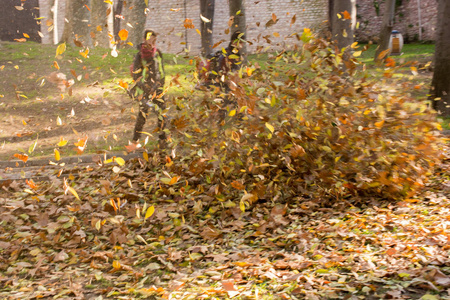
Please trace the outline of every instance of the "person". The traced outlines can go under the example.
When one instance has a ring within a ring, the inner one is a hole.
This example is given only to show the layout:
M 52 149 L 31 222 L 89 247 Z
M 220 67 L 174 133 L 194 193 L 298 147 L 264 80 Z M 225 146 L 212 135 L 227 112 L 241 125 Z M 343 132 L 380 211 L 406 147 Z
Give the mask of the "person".
M 197 85 L 197 89 L 201 89 L 204 87 L 216 86 L 220 87 L 222 91 L 228 93 L 230 89 L 229 90 L 228 73 L 239 70 L 243 62 L 241 50 L 244 44 L 244 34 L 239 31 L 235 31 L 231 36 L 230 41 L 227 47 L 207 56 L 206 59 L 200 59 L 197 64 L 197 72 L 199 73 L 200 81 Z
M 158 118 L 157 125 L 159 133 L 159 142 L 164 144 L 166 137 L 164 131 L 164 119 L 163 112 L 166 108 L 164 93 L 165 75 L 163 60 L 163 56 L 160 50 L 156 48 L 157 35 L 153 30 L 147 29 L 144 33 L 144 41 L 138 47 L 139 52 L 135 56 L 131 70 L 133 79 L 136 82 L 130 92 L 132 97 L 139 100 L 139 111 L 137 117 L 133 135 L 133 142 L 137 143 L 140 137 L 147 118 L 150 108 L 154 109 Z

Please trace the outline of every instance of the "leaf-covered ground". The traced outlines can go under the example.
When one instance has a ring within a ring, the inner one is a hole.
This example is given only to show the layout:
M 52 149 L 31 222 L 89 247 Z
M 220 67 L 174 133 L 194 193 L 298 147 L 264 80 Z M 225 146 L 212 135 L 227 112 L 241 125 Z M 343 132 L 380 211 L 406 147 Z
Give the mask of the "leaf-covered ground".
M 73 170 L 74 177 L 65 182 L 55 176 L 50 182 L 35 183 L 31 181 L 3 186 L 0 192 L 0 295 L 2 299 L 278 299 L 450 299 L 450 199 L 450 160 L 445 160 L 422 193 L 416 197 L 395 203 L 375 199 L 366 201 L 367 205 L 357 205 L 358 199 L 343 200 L 332 206 L 323 205 L 318 199 L 304 199 L 288 206 L 281 201 L 259 201 L 246 211 L 230 202 L 217 202 L 208 191 L 195 193 L 187 188 L 181 194 L 174 191 L 173 186 L 188 183 L 159 177 L 166 166 L 182 158 L 165 159 L 145 154 L 141 158 L 124 164 L 120 160 L 111 165 Z

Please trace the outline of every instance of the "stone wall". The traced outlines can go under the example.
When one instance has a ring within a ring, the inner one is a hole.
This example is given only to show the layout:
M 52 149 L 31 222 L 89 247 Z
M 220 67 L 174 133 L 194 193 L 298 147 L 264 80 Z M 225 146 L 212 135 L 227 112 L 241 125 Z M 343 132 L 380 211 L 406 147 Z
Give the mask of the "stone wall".
M 394 30 L 400 31 L 404 38 L 405 42 L 419 41 L 419 4 L 420 2 L 420 17 L 422 32 L 421 41 L 434 41 L 435 37 L 437 16 L 437 0 L 401 0 L 401 6 L 397 7 L 394 25 Z M 376 1 L 381 2 L 378 13 L 374 5 L 374 0 L 357 0 L 357 12 L 358 20 L 360 24 L 359 28 L 355 33 L 357 41 L 368 41 L 370 40 L 377 41 L 383 17 L 384 9 L 384 1 Z
M 320 26 L 327 18 L 327 0 L 244 0 L 245 4 L 247 31 L 247 39 L 253 44 L 248 47 L 249 52 L 255 52 L 258 46 L 267 51 L 271 49 L 284 47 L 291 44 L 296 40 L 291 34 L 298 32 L 302 32 L 304 27 L 313 28 Z M 151 28 L 160 33 L 159 46 L 163 52 L 174 53 L 183 53 L 187 48 L 191 54 L 199 54 L 201 45 L 201 39 L 196 29 L 200 29 L 200 7 L 199 0 L 149 0 L 149 12 L 146 27 Z M 230 34 L 225 33 L 228 26 L 229 15 L 228 10 L 228 0 L 215 0 L 215 6 L 214 25 L 213 29 L 214 35 L 214 43 L 225 41 L 219 46 L 226 46 Z M 41 31 L 44 35 L 43 43 L 52 43 L 52 35 L 46 22 L 51 16 L 49 5 L 49 0 L 39 0 L 42 20 Z M 59 0 L 59 14 L 58 21 L 60 38 L 62 34 L 64 16 L 65 0 Z M 183 25 L 185 18 L 193 19 L 194 29 L 186 29 Z M 265 24 L 272 19 L 272 13 L 279 19 L 274 25 L 266 28 Z M 296 23 L 290 23 L 295 14 Z

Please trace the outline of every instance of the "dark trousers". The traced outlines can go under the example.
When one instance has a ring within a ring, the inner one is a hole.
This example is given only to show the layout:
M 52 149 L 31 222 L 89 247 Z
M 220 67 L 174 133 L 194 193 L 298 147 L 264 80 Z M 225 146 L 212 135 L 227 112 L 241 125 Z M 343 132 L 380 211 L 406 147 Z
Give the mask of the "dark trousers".
M 158 136 L 160 141 L 165 141 L 166 137 L 164 130 L 163 132 L 165 126 L 165 122 L 164 117 L 162 113 L 165 109 L 166 105 L 163 97 L 151 100 L 150 101 L 148 96 L 142 98 L 139 103 L 139 109 L 133 135 L 133 141 L 139 140 L 140 136 L 149 114 L 150 108 L 156 114 L 157 118 L 157 126 Z M 162 93 L 159 89 L 157 92 L 158 95 Z

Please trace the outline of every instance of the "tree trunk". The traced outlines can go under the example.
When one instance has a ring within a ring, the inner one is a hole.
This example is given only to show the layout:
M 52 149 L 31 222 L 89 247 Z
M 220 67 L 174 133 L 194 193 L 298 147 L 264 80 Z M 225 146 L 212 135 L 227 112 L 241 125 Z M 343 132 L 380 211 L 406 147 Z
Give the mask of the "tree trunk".
M 70 0 L 66 2 L 66 11 L 65 18 L 67 20 L 64 24 L 64 28 L 63 35 L 61 41 L 71 44 L 76 44 L 80 45 L 80 43 L 86 46 L 91 45 L 91 43 L 88 26 L 90 18 L 89 4 L 89 0 Z M 73 41 L 77 41 L 76 43 Z
M 353 34 L 356 23 L 356 0 L 337 0 L 333 2 L 332 18 L 330 22 L 332 30 L 332 39 L 337 40 L 337 44 L 340 49 L 350 46 L 354 40 Z M 338 14 L 342 17 L 340 18 L 336 15 Z
M 200 0 L 200 4 L 201 22 L 201 40 L 202 44 L 201 53 L 204 57 L 209 54 L 214 50 L 212 49 L 213 43 L 213 22 L 214 18 L 215 0 Z
M 107 25 L 108 20 L 107 11 L 111 4 L 101 1 L 97 1 L 93 0 L 91 6 L 91 26 L 90 28 L 91 32 L 91 36 L 94 46 L 98 46 L 106 48 L 110 46 L 110 40 L 108 34 L 108 23 Z M 113 13 L 110 10 L 109 13 Z
M 446 0 L 439 0 L 438 9 L 437 29 L 435 51 L 435 59 L 434 72 L 432 82 L 431 93 L 433 101 L 433 108 L 437 110 L 441 115 L 450 116 L 450 30 L 447 29 L 450 28 L 450 3 Z M 439 100 L 435 100 L 435 98 L 442 98 Z
M 396 0 L 386 0 L 382 26 L 380 33 L 379 40 L 379 44 L 375 54 L 374 61 L 379 62 L 383 60 L 384 58 L 379 59 L 380 53 L 388 49 L 389 45 L 390 38 L 394 23 L 395 10 L 395 6 Z
M 121 29 L 121 17 L 120 17 L 122 15 L 124 4 L 124 0 L 119 0 L 115 8 L 114 15 L 114 35 L 116 42 L 120 41 L 120 38 L 118 34 Z M 119 42 L 117 45 L 119 46 Z M 117 17 L 115 16 L 119 16 L 119 17 Z
M 137 45 L 142 42 L 144 30 L 146 29 L 146 23 L 147 15 L 146 13 L 147 5 L 144 0 L 128 0 L 128 6 L 125 18 L 125 22 L 131 24 L 134 28 L 127 27 L 128 33 L 129 31 L 128 38 L 129 42 L 133 43 L 133 45 Z M 156 32 L 160 35 L 161 33 Z
M 332 22 L 334 14 L 334 0 L 328 0 L 328 28 L 330 33 L 332 33 L 333 32 L 332 27 Z
M 242 33 L 244 33 L 244 35 L 247 39 L 246 28 L 246 21 L 245 8 L 243 4 L 243 0 L 229 0 L 229 12 L 230 18 L 232 21 L 230 28 L 232 35 L 235 31 L 239 30 Z M 245 62 L 247 55 L 246 43 L 243 43 L 243 47 L 240 52 L 243 57 Z

